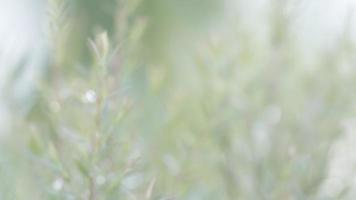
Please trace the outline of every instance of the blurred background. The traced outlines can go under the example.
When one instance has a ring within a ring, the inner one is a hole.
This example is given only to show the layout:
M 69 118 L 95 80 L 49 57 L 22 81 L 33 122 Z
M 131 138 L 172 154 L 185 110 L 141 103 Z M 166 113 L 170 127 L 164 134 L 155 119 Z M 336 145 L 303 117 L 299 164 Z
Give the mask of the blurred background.
M 356 1 L 350 0 L 104 0 L 0 0 L 0 199 L 106 200 L 129 199 L 151 200 L 282 199 L 294 200 L 301 199 L 356 199 L 356 111 L 355 32 L 354 9 Z

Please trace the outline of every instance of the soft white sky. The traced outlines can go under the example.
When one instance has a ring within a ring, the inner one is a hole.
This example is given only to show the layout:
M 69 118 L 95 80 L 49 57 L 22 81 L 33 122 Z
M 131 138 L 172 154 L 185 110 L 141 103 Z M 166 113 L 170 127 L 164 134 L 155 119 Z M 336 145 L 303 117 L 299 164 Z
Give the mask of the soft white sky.
M 40 0 L 0 0 L 0 83 L 0 137 L 4 131 L 5 132 L 10 124 L 11 114 L 12 113 L 9 109 L 9 103 L 18 100 L 26 98 L 30 92 L 35 79 L 39 74 L 39 70 L 45 58 L 45 48 L 43 32 L 43 23 L 44 6 L 40 4 Z M 18 81 L 11 85 L 11 88 L 5 93 L 4 85 L 12 72 L 13 72 L 20 62 L 25 62 L 26 64 L 23 69 L 23 73 L 18 76 Z
M 318 46 L 323 48 L 332 44 L 337 37 L 343 32 L 345 25 L 345 19 L 349 13 L 352 13 L 352 11 L 356 5 L 356 0 L 291 0 L 288 5 L 289 10 L 294 10 L 292 28 L 298 33 L 300 42 L 307 46 Z M 239 13 L 245 18 L 247 24 L 251 26 L 253 30 L 259 30 L 259 27 L 263 27 L 266 23 L 266 17 L 268 10 L 268 8 L 274 0 L 257 0 L 249 1 L 227 0 L 227 9 L 231 17 Z M 356 38 L 356 26 L 353 26 L 354 37 Z M 356 21 L 354 21 L 353 25 L 356 25 Z

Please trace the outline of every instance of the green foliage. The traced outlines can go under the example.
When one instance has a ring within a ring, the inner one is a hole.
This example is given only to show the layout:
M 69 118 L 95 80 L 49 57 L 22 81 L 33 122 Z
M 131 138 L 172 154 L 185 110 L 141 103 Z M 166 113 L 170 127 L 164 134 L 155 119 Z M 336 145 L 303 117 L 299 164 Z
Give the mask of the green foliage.
M 164 1 L 156 0 L 138 1 L 69 1 L 59 0 L 50 5 L 50 39 L 52 47 L 48 78 L 38 82 L 35 103 L 28 115 L 18 121 L 15 139 L 21 134 L 21 141 L 10 141 L 9 146 L 21 147 L 7 154 L 20 156 L 18 167 L 12 171 L 0 158 L 0 177 L 19 172 L 16 181 L 0 187 L 0 199 L 29 199 L 25 194 L 32 194 L 31 199 L 56 199 L 60 200 L 83 199 L 90 200 L 145 199 L 184 199 L 188 200 L 243 199 L 320 199 L 319 188 L 325 178 L 330 146 L 340 132 L 340 121 L 353 115 L 353 97 L 348 88 L 355 80 L 354 75 L 346 75 L 339 71 L 339 65 L 350 57 L 353 48 L 340 46 L 339 51 L 317 57 L 311 67 L 293 40 L 281 6 L 274 9 L 267 39 L 262 41 L 239 23 L 227 23 L 220 31 L 194 26 L 210 22 L 209 17 L 218 16 L 217 1 Z M 187 38 L 178 31 L 183 27 L 189 30 L 204 30 Z

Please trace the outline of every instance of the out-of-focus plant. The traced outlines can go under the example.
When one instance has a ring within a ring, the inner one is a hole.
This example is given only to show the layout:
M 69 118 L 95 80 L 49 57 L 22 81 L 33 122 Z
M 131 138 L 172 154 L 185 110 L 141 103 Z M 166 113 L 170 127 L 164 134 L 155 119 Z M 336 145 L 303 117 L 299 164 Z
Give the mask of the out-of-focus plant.
M 17 132 L 26 132 L 18 143 L 24 146 L 18 154 L 27 159 L 19 163 L 29 165 L 13 171 L 22 172 L 15 177 L 22 177 L 23 184 L 14 179 L 10 186 L 18 189 L 9 189 L 4 199 L 25 199 L 30 191 L 32 199 L 83 199 L 87 200 L 116 199 L 205 199 L 323 199 L 322 188 L 327 170 L 329 149 L 341 130 L 339 125 L 342 120 L 353 115 L 353 96 L 348 89 L 355 81 L 355 74 L 343 72 L 338 66 L 353 62 L 352 57 L 353 48 L 346 39 L 332 52 L 321 52 L 311 65 L 298 48 L 285 1 L 273 1 L 265 18 L 267 24 L 262 37 L 251 33 L 251 29 L 239 18 L 229 19 L 216 30 L 207 28 L 187 39 L 188 33 L 197 31 L 196 23 L 203 24 L 203 19 L 218 4 L 214 1 L 161 1 L 157 0 L 111 1 L 89 1 L 87 7 L 80 7 L 82 1 L 53 0 L 50 8 L 49 39 L 52 47 L 47 79 L 39 81 L 36 96 L 36 102 L 27 116 L 17 122 Z M 95 10 L 96 6 L 100 14 L 106 9 L 111 13 L 91 22 L 94 17 L 86 17 L 88 10 Z M 201 2 L 204 9 L 196 13 L 190 6 L 199 7 Z M 186 17 L 183 11 L 189 8 Z
M 50 79 L 39 84 L 39 94 L 37 103 L 30 114 L 27 122 L 31 128 L 29 147 L 31 151 L 30 155 L 33 165 L 33 172 L 35 177 L 41 177 L 36 179 L 38 187 L 39 198 L 50 199 L 128 199 L 132 197 L 150 199 L 154 185 L 154 177 L 142 177 L 139 173 L 141 167 L 140 160 L 139 136 L 132 133 L 125 120 L 129 117 L 129 112 L 133 102 L 130 96 L 128 87 L 124 81 L 126 70 L 120 65 L 126 62 L 125 51 L 111 39 L 107 32 L 98 32 L 94 38 L 88 40 L 88 46 L 92 53 L 92 66 L 73 66 L 69 73 L 62 65 L 66 63 L 61 60 L 66 53 L 62 46 L 64 34 L 69 34 L 71 30 L 63 30 L 62 24 L 56 24 L 63 14 L 58 11 L 54 11 L 53 31 L 51 35 L 54 42 L 53 65 L 49 72 Z M 130 30 L 123 29 L 124 38 L 128 40 L 124 45 L 131 43 L 140 38 L 138 30 L 134 29 Z M 118 20 L 127 20 L 135 9 L 131 3 L 124 3 L 122 12 L 129 12 L 124 16 L 120 16 Z M 55 8 L 61 9 L 67 2 L 55 2 Z M 144 182 L 136 189 L 137 179 Z

